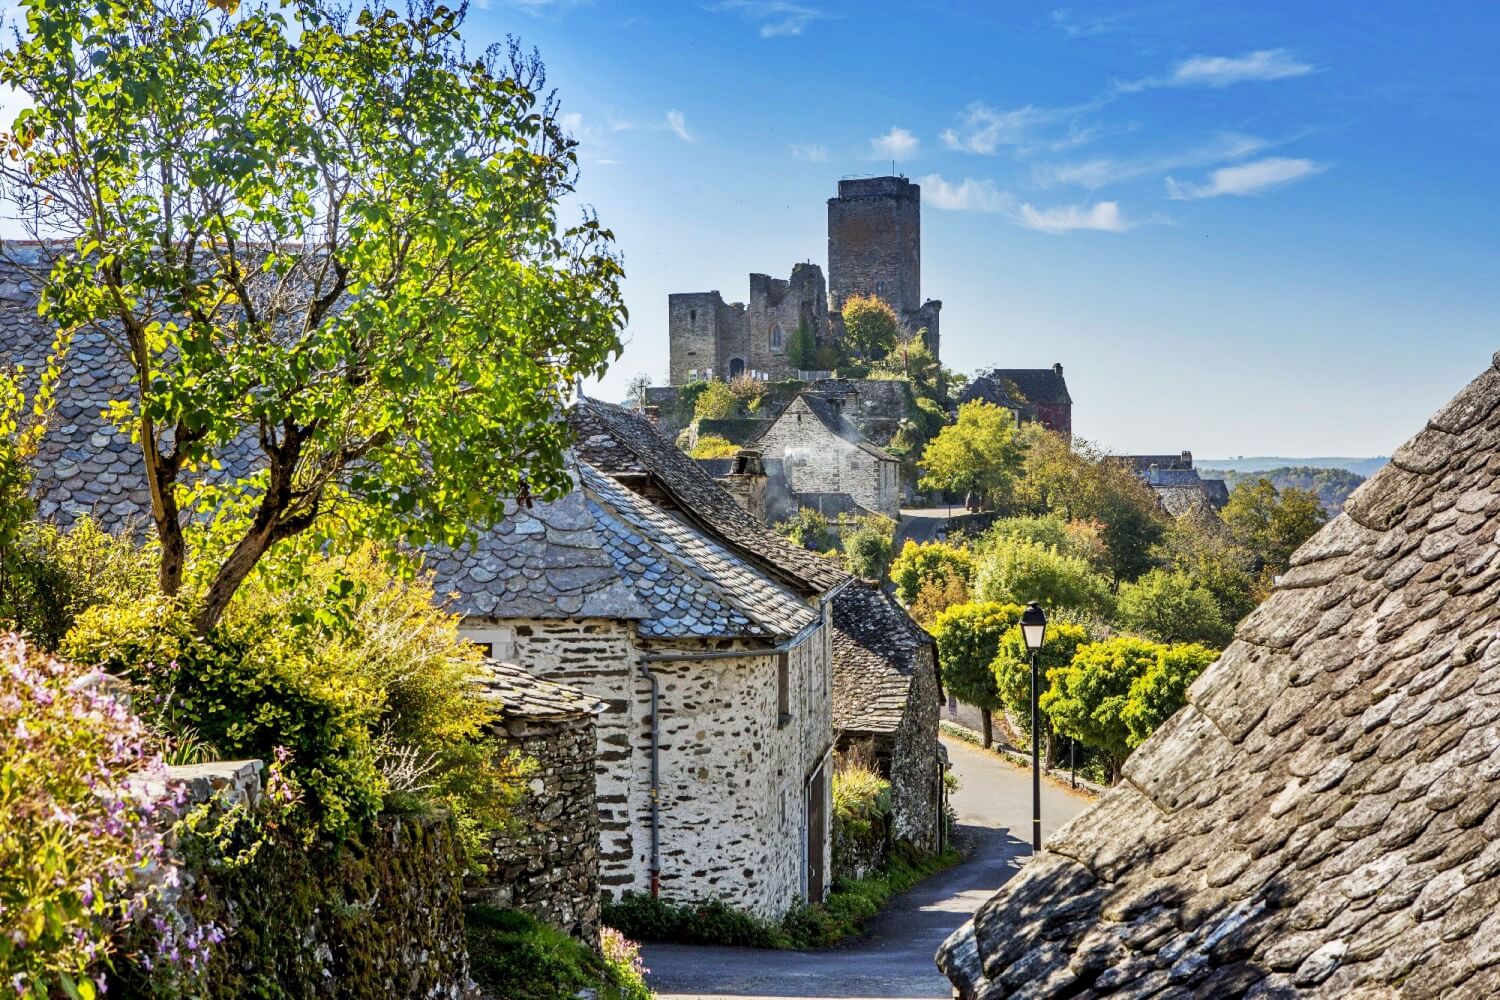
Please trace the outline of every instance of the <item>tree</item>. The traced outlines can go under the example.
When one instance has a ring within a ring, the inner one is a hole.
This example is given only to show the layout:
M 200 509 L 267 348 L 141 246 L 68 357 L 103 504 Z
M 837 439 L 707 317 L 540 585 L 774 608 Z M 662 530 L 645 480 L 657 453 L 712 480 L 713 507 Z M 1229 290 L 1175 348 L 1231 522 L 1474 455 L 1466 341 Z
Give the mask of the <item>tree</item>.
M 914 620 L 926 627 L 936 619 L 939 614 L 953 606 L 970 602 L 971 594 L 967 583 L 950 564 L 942 567 L 940 578 L 929 578 L 921 583 L 908 609 Z
M 1327 521 L 1327 515 L 1313 492 L 1292 487 L 1278 491 L 1269 479 L 1263 478 L 1241 485 L 1235 489 L 1222 513 L 1223 518 L 1236 540 L 1255 555 L 1258 568 L 1273 574 L 1286 572 L 1292 554 Z
M 1108 582 L 1082 559 L 1064 554 L 1053 548 L 1023 539 L 1002 539 L 981 553 L 976 561 L 972 585 L 977 600 L 1007 603 L 1023 603 L 1034 599 L 1049 608 L 1067 609 L 1085 613 L 1104 614 L 1110 609 L 1111 599 Z
M 715 379 L 708 382 L 697 396 L 694 408 L 695 419 L 721 420 L 732 416 L 737 408 L 738 401 L 729 385 L 721 380 Z
M 637 373 L 628 383 L 623 403 L 628 407 L 641 407 L 645 406 L 646 390 L 652 386 L 651 377 L 644 373 Z
M 790 340 L 787 351 L 787 356 L 790 367 L 799 371 L 808 371 L 813 370 L 816 362 L 818 345 L 814 336 L 806 321 L 802 321 Z
M 542 65 L 515 48 L 466 55 L 459 33 L 463 12 L 422 4 L 406 15 L 315 1 L 39 0 L 28 12 L 27 31 L 0 55 L 0 80 L 30 99 L 6 139 L 0 181 L 41 248 L 42 315 L 61 330 L 100 326 L 134 377 L 133 396 L 115 403 L 110 416 L 141 448 L 160 554 L 159 589 L 193 599 L 195 628 L 206 633 L 267 550 L 357 508 L 340 526 L 412 543 L 455 542 L 504 516 L 506 498 L 557 497 L 571 487 L 563 459 L 569 431 L 558 415 L 575 376 L 598 376 L 619 349 L 624 312 L 612 234 L 593 218 L 560 226 L 556 206 L 575 189 L 576 149 L 544 87 Z M 193 553 L 204 569 L 200 593 L 184 593 L 190 511 L 215 507 L 221 550 Z M 194 479 L 249 447 L 256 471 L 191 494 Z
M 1167 568 L 1183 573 L 1212 594 L 1227 625 L 1233 625 L 1254 609 L 1257 602 L 1255 593 L 1254 556 L 1234 539 L 1226 525 L 1212 509 L 1200 505 L 1173 520 L 1156 552 L 1157 559 Z
M 775 530 L 796 544 L 815 552 L 826 552 L 837 547 L 837 536 L 826 517 L 818 511 L 808 508 L 799 508 L 796 513 L 773 526 Z
M 1057 731 L 1096 749 L 1103 756 L 1111 784 L 1117 778 L 1120 766 L 1131 751 L 1131 730 L 1124 717 L 1134 681 L 1145 674 L 1156 664 L 1160 645 L 1147 640 L 1123 636 L 1081 646 L 1069 665 L 1048 670 L 1049 688 L 1040 698 L 1040 708 L 1048 715 Z
M 935 400 L 941 399 L 942 373 L 940 365 L 920 336 L 900 338 L 887 355 L 872 366 L 872 376 L 902 379 L 909 383 L 914 397 Z
M 1012 628 L 1003 637 L 991 666 L 1004 708 L 1020 718 L 1027 728 L 1030 724 L 1030 651 L 1019 628 Z M 1069 666 L 1080 647 L 1096 640 L 1097 636 L 1085 625 L 1063 621 L 1055 621 L 1048 624 L 1044 643 L 1039 653 L 1040 685 L 1042 691 L 1047 690 L 1049 671 Z M 1041 719 L 1045 737 L 1045 755 L 1048 767 L 1054 766 L 1056 759 L 1054 728 L 1050 716 L 1044 712 Z
M 1150 571 L 1136 581 L 1123 583 L 1119 589 L 1116 607 L 1117 620 L 1121 626 L 1161 642 L 1199 642 L 1219 648 L 1229 641 L 1231 629 L 1212 593 L 1186 573 L 1158 568 Z
M 1017 439 L 1014 419 L 1010 411 L 980 400 L 960 405 L 956 422 L 942 429 L 924 450 L 921 463 L 926 472 L 921 481 L 922 488 L 960 492 L 975 491 L 988 498 L 1004 496 L 1022 469 L 1023 449 Z
M 1129 733 L 1127 743 L 1133 749 L 1141 744 L 1185 703 L 1187 687 L 1218 658 L 1218 653 L 1199 644 L 1169 645 L 1159 650 L 1156 663 L 1133 682 L 1123 714 Z
M 990 668 L 1004 634 L 1018 623 L 1024 609 L 1021 605 L 975 602 L 951 607 L 937 615 L 930 630 L 936 641 L 941 672 L 945 687 L 953 696 L 979 709 L 982 717 L 984 746 L 989 747 L 993 742 L 991 712 L 1002 705 L 994 674 Z
M 710 434 L 699 434 L 690 452 L 691 457 L 698 459 L 714 459 L 733 458 L 740 453 L 741 448 L 722 436 Z
M 902 329 L 899 317 L 887 303 L 877 297 L 855 295 L 846 300 L 841 311 L 845 330 L 844 343 L 855 356 L 871 361 L 878 361 L 886 357 L 901 338 Z
M 891 565 L 890 578 L 894 582 L 897 597 L 905 604 L 909 604 L 916 599 L 918 591 L 927 583 L 944 578 L 950 569 L 966 584 L 972 572 L 972 559 L 968 548 L 944 542 L 919 542 L 908 539 Z
M 859 519 L 854 529 L 842 538 L 845 567 L 850 574 L 864 580 L 877 581 L 883 579 L 891 562 L 896 524 L 889 518 L 879 515 L 869 515 Z

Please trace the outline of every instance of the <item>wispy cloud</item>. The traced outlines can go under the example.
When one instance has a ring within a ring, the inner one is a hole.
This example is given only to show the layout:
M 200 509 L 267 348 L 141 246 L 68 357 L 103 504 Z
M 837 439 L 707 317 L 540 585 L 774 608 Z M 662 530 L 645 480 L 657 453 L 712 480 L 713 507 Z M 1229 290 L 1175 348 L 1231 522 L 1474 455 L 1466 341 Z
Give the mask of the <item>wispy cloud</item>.
M 1307 159 L 1287 158 L 1266 158 L 1254 162 L 1213 170 L 1205 183 L 1196 184 L 1179 182 L 1169 177 L 1166 182 L 1168 197 L 1177 200 L 1192 200 L 1229 195 L 1244 196 L 1256 194 L 1312 176 L 1325 170 L 1327 166 Z
M 1116 85 L 1118 91 L 1128 93 L 1163 87 L 1199 87 L 1222 88 L 1245 82 L 1270 81 L 1306 75 L 1314 71 L 1316 67 L 1297 58 L 1285 48 L 1256 50 L 1239 56 L 1195 56 L 1177 64 L 1169 74 Z
M 977 100 L 967 106 L 962 114 L 960 127 L 945 129 L 939 137 L 947 149 L 991 156 L 1003 147 L 1029 152 L 1038 148 L 1058 150 L 1075 147 L 1089 142 L 1104 130 L 1098 127 L 1082 127 L 1075 121 L 1079 116 L 1102 106 L 1105 101 L 1099 100 L 1071 106 L 1051 108 L 1032 105 L 1011 109 L 997 109 Z M 1066 135 L 1050 139 L 1039 137 L 1038 133 L 1048 126 L 1058 125 L 1064 122 L 1069 123 Z
M 1061 164 L 1039 164 L 1032 169 L 1033 180 L 1039 187 L 1078 186 L 1093 190 L 1145 177 L 1161 175 L 1169 171 L 1210 166 L 1247 157 L 1265 149 L 1269 144 L 1265 139 L 1235 133 L 1222 133 L 1194 146 L 1173 152 L 1126 158 L 1101 157 Z
M 792 143 L 791 150 L 793 158 L 804 162 L 821 163 L 829 162 L 831 158 L 827 148 L 817 144 L 800 144 Z
M 899 127 L 892 127 L 888 132 L 870 141 L 871 157 L 875 159 L 888 159 L 903 160 L 913 158 L 920 148 L 920 140 L 909 130 Z
M 693 143 L 698 140 L 690 133 L 686 125 L 685 117 L 681 111 L 674 109 L 666 111 L 665 120 L 665 127 L 685 142 Z
M 647 122 L 632 119 L 610 118 L 607 123 L 607 130 L 612 133 L 632 131 L 663 132 L 671 132 L 684 142 L 697 143 L 697 137 L 688 129 L 683 111 L 670 108 L 659 121 Z M 565 116 L 562 120 L 566 127 L 569 116 Z M 577 130 L 569 129 L 577 134 Z
M 1069 37 L 1090 37 L 1114 32 L 1128 15 L 1121 13 L 1105 16 L 1079 14 L 1070 8 L 1059 8 L 1051 11 L 1050 16 L 1052 23 Z
M 1028 203 L 1021 206 L 1019 221 L 1026 227 L 1051 234 L 1061 234 L 1079 230 L 1111 232 L 1122 232 L 1132 228 L 1133 224 L 1126 220 L 1116 201 L 1102 201 L 1087 205 L 1071 205 L 1046 208 L 1037 208 Z
M 730 11 L 738 13 L 744 18 L 757 26 L 760 37 L 767 39 L 800 35 L 814 21 L 831 17 L 828 13 L 819 9 L 786 0 L 724 0 L 710 9 L 717 11 Z
M 936 173 L 919 178 L 925 205 L 942 210 L 996 213 L 1012 211 L 1016 202 L 1014 196 L 1007 192 L 997 189 L 991 180 L 967 178 L 957 183 L 949 182 Z

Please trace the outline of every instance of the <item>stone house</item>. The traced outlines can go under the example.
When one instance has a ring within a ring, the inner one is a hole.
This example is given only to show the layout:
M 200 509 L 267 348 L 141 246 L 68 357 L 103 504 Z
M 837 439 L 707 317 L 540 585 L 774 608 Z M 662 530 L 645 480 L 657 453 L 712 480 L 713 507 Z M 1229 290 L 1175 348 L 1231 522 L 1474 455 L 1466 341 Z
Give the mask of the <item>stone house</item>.
M 1069 824 L 940 948 L 937 960 L 964 997 L 1070 996 L 1321 997 L 1492 997 L 1500 995 L 1500 550 L 1500 359 L 1446 405 L 1297 552 L 1272 595 L 1239 625 L 1236 639 L 1188 690 L 1187 704 L 1127 759 L 1121 783 Z
M 1228 483 L 1221 478 L 1205 478 L 1194 468 L 1192 453 L 1185 450 L 1176 455 L 1131 455 L 1122 457 L 1152 489 L 1163 510 L 1176 518 L 1201 506 L 1214 511 L 1222 510 L 1229 501 Z
M 900 515 L 901 480 L 899 460 L 867 440 L 843 411 L 847 398 L 845 394 L 804 391 L 795 398 L 750 447 L 760 454 L 769 478 L 780 481 L 768 494 L 786 493 L 794 504 L 831 513 L 875 513 L 898 519 Z M 771 510 L 767 513 L 773 521 L 793 512 Z
M 834 694 L 833 723 L 839 751 L 869 751 L 879 772 L 891 782 L 893 836 L 932 852 L 940 848 L 944 805 L 943 760 L 938 735 L 942 695 L 934 640 L 890 596 L 873 584 L 858 581 L 833 601 Z
M 524 910 L 551 926 L 597 946 L 600 928 L 598 815 L 596 797 L 596 719 L 604 704 L 571 687 L 540 680 L 516 665 L 488 659 L 481 681 L 487 697 L 495 702 L 498 712 L 489 730 L 505 755 L 514 752 L 535 765 L 527 779 L 527 793 L 516 808 L 512 828 L 493 840 L 489 871 L 466 886 L 465 897 L 491 905 Z
M 1072 402 L 1063 373 L 1063 366 L 1059 363 L 1045 369 L 994 369 L 976 376 L 958 397 L 958 404 L 979 400 L 1009 409 L 1019 424 L 1037 422 L 1047 429 L 1072 439 Z
M 677 902 L 719 897 L 760 916 L 778 918 L 798 899 L 821 899 L 828 888 L 832 748 L 830 600 L 848 580 L 829 563 L 793 547 L 756 522 L 637 414 L 585 400 L 571 414 L 579 432 L 578 488 L 562 500 L 518 510 L 462 552 L 435 552 L 430 563 L 464 615 L 465 634 L 534 674 L 578 688 L 605 702 L 598 724 L 600 750 L 597 766 L 601 888 L 608 895 L 655 892 Z

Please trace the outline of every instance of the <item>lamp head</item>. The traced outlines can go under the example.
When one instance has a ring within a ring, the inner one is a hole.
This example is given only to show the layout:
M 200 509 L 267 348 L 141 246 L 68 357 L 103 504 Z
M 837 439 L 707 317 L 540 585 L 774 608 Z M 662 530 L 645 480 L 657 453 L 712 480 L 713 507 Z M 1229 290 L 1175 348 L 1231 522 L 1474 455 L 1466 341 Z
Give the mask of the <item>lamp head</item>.
M 1041 649 L 1044 644 L 1047 621 L 1046 615 L 1037 601 L 1031 601 L 1021 616 L 1020 625 L 1026 646 L 1029 651 L 1035 652 Z

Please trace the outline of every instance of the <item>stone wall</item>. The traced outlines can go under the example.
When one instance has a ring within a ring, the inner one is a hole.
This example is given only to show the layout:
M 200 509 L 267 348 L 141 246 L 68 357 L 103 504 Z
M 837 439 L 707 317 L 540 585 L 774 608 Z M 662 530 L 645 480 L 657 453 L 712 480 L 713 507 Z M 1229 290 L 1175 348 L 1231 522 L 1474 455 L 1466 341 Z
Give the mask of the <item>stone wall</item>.
M 803 324 L 819 343 L 826 338 L 828 325 L 827 290 L 821 268 L 808 262 L 795 264 L 789 280 L 773 278 L 764 274 L 751 274 L 747 319 L 749 338 L 749 368 L 768 373 L 774 378 L 795 375 L 788 354 L 792 339 Z M 779 328 L 781 332 L 780 344 L 776 342 L 774 332 Z
M 830 299 L 837 310 L 853 295 L 874 295 L 884 300 L 900 314 L 916 311 L 921 306 L 920 275 L 920 187 L 901 176 L 840 180 L 837 197 L 828 200 L 828 250 Z
M 492 905 L 526 911 L 543 922 L 597 947 L 599 936 L 599 819 L 594 768 L 596 727 L 593 715 L 564 719 L 535 720 L 508 718 L 491 728 L 503 752 L 516 751 L 535 764 L 524 801 L 517 807 L 512 828 L 494 838 L 490 872 L 470 882 L 466 896 Z
M 919 654 L 903 719 L 896 735 L 890 777 L 892 786 L 893 836 L 928 851 L 937 851 L 940 838 L 942 783 L 939 731 L 940 706 L 933 653 L 929 646 Z
M 693 373 L 709 369 L 718 377 L 727 379 L 731 360 L 738 358 L 747 369 L 751 357 L 745 306 L 741 303 L 726 303 L 718 291 L 669 294 L 669 379 L 674 386 L 691 380 Z
M 868 451 L 835 434 L 811 411 L 802 399 L 792 403 L 755 444 L 765 459 L 778 461 L 791 494 L 847 494 L 863 508 L 892 517 L 899 517 L 900 478 L 899 463 L 880 459 Z M 776 467 L 768 460 L 767 471 Z

